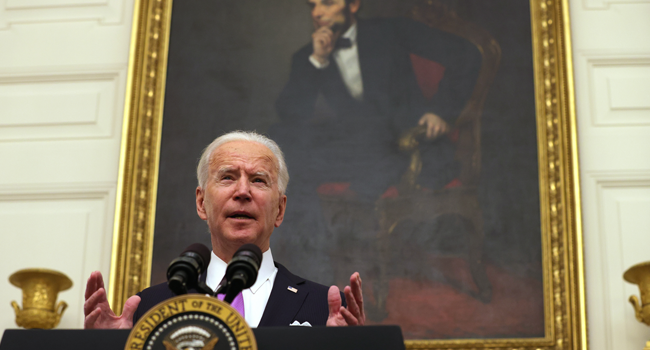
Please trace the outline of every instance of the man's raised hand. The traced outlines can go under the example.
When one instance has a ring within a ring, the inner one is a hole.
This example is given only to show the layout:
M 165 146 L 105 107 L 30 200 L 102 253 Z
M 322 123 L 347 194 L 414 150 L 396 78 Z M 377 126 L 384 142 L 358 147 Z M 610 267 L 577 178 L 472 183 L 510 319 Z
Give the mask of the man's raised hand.
M 99 271 L 94 271 L 88 279 L 85 294 L 84 313 L 85 317 L 84 324 L 84 329 L 125 329 L 132 328 L 133 324 L 133 315 L 140 301 L 140 296 L 131 296 L 125 303 L 121 317 L 116 316 L 110 308 L 107 298 L 102 276 Z
M 334 34 L 332 30 L 327 26 L 323 26 L 315 31 L 312 35 L 313 48 L 313 52 L 312 57 L 322 64 L 329 62 L 329 57 L 334 48 Z
M 356 272 L 350 276 L 350 286 L 344 287 L 344 293 L 347 305 L 347 308 L 343 307 L 341 298 L 339 288 L 335 286 L 331 286 L 328 292 L 329 315 L 326 324 L 328 326 L 341 326 L 364 325 L 366 317 L 364 312 L 361 279 L 359 273 Z

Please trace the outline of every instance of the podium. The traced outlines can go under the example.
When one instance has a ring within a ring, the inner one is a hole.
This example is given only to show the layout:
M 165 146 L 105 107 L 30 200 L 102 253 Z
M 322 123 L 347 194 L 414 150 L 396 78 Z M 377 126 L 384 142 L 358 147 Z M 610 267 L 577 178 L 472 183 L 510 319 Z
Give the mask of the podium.
M 405 350 L 401 329 L 397 326 L 326 327 L 293 327 L 267 327 L 253 329 L 259 350 L 331 350 L 335 349 L 346 350 L 378 349 L 395 350 Z M 0 345 L 0 350 L 38 350 L 42 349 L 55 350 L 75 350 L 79 349 L 108 350 L 123 350 L 130 330 L 33 330 L 9 329 L 4 332 Z

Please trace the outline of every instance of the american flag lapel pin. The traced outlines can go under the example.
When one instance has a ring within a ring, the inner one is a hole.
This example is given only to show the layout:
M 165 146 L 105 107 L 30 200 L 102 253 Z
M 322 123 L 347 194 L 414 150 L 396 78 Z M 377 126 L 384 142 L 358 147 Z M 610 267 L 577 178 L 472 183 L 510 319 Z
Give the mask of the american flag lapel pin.
M 287 289 L 292 292 L 295 293 L 297 293 L 298 290 L 295 288 L 291 286 L 288 286 Z

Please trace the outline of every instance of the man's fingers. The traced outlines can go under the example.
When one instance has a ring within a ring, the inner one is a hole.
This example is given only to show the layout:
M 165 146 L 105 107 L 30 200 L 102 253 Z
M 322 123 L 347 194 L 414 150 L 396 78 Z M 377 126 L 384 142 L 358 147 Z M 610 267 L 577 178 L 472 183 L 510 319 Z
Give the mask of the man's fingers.
M 330 41 L 329 38 L 325 37 L 321 39 L 321 44 L 323 49 L 327 49 L 330 45 Z
M 323 47 L 327 49 L 329 49 L 331 46 L 332 42 L 332 38 L 330 36 L 326 35 L 324 36 L 323 37 Z
M 330 317 L 339 313 L 342 303 L 340 295 L 340 291 L 338 287 L 336 286 L 332 286 L 329 288 L 328 295 L 328 299 L 329 311 Z
M 320 33 L 315 33 L 314 37 L 313 38 L 314 40 L 319 42 L 319 43 L 323 44 L 329 41 L 329 37 Z
M 331 51 L 333 47 L 333 33 L 329 27 L 324 26 L 318 29 L 312 34 L 312 38 L 315 44 L 313 49 L 318 52 L 319 55 L 323 56 L 327 56 Z
M 329 26 L 323 26 L 316 30 L 316 32 L 324 34 L 329 36 L 332 37 L 334 33 L 333 32 Z
M 101 309 L 98 308 L 94 310 L 91 313 L 87 314 L 84 320 L 84 329 L 94 329 L 95 327 L 94 328 L 95 323 L 101 314 Z
M 363 306 L 363 302 L 360 273 L 356 272 L 350 276 L 350 286 L 346 286 L 343 291 L 347 304 L 347 308 L 341 306 L 341 300 L 339 288 L 335 286 L 331 286 L 328 292 L 329 315 L 327 323 L 328 326 L 361 325 L 365 324 L 365 318 Z
M 324 40 L 330 42 L 332 41 L 333 35 L 331 32 L 323 31 L 317 31 L 312 35 L 313 39 Z
M 133 316 L 141 300 L 140 296 L 135 295 L 128 298 L 124 305 L 123 310 L 121 317 L 125 325 L 129 327 L 126 328 L 131 328 L 133 324 Z
M 441 126 L 437 124 L 433 126 L 433 137 L 438 137 L 441 133 Z
M 355 272 L 351 277 L 351 281 L 350 279 L 352 293 L 355 297 L 356 303 L 359 309 L 359 316 L 363 319 L 365 319 L 365 315 L 363 303 L 362 285 L 362 281 L 359 273 Z
M 449 130 L 449 126 L 443 119 L 436 115 L 432 113 L 426 113 L 419 119 L 418 125 L 426 125 L 426 137 L 430 139 L 436 138 L 448 132 Z
M 131 328 L 133 325 L 133 315 L 141 300 L 139 296 L 133 296 L 128 299 L 124 305 L 122 316 L 116 317 L 110 308 L 106 299 L 105 289 L 101 288 L 88 298 L 84 304 L 84 315 L 85 313 L 84 326 L 85 329 L 103 328 L 109 328 L 113 329 L 122 328 Z M 96 324 L 99 320 L 100 324 Z
M 435 136 L 436 130 L 436 124 L 429 118 L 428 117 L 425 121 L 427 126 L 427 138 L 431 138 Z
M 355 297 L 352 292 L 351 287 L 347 286 L 344 288 L 344 292 L 347 304 L 347 310 L 357 319 L 360 315 L 360 310 Z
M 347 303 L 347 308 L 345 313 L 341 312 L 342 315 L 349 325 L 361 325 L 365 324 L 365 317 L 363 305 L 363 299 L 360 274 L 356 272 L 350 276 L 350 286 L 345 286 L 344 292 Z M 354 318 L 354 322 L 350 320 L 350 317 Z
M 358 319 L 348 310 L 342 307 L 341 309 L 340 307 L 340 313 L 343 317 L 348 325 L 350 326 L 354 326 L 359 324 Z
M 351 276 L 350 281 L 350 285 L 355 297 L 358 301 L 362 301 L 362 281 L 359 273 L 357 272 L 356 272 Z
M 100 272 L 99 271 L 96 271 L 92 272 L 87 282 L 85 293 L 85 299 L 87 299 L 96 291 L 101 288 L 104 288 L 103 278 Z
M 100 304 L 105 301 L 107 302 L 105 290 L 102 288 L 97 290 L 89 297 L 85 300 L 84 305 L 84 314 L 88 315 L 95 309 L 100 307 Z

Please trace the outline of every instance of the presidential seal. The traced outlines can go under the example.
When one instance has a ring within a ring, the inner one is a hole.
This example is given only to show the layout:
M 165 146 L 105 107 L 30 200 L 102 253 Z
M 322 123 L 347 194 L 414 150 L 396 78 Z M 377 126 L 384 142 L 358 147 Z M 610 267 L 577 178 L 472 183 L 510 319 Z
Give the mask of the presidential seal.
M 252 331 L 240 314 L 228 304 L 215 298 L 197 294 L 186 294 L 169 299 L 157 305 L 146 313 L 134 326 L 130 333 L 125 346 L 125 350 L 257 350 L 256 342 Z

